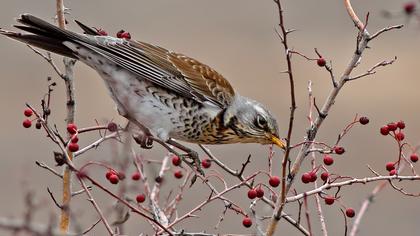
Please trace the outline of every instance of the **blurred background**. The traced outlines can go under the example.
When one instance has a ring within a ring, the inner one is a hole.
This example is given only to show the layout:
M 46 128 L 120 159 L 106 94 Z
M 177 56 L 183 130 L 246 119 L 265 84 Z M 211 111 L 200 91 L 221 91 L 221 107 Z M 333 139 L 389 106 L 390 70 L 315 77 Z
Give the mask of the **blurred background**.
M 129 31 L 133 38 L 158 45 L 193 57 L 213 67 L 226 77 L 240 93 L 264 103 L 278 118 L 281 134 L 286 137 L 290 102 L 288 78 L 282 72 L 286 67 L 281 43 L 274 31 L 278 23 L 277 9 L 272 1 L 232 0 L 228 1 L 220 0 L 207 1 L 185 0 L 169 1 L 161 0 L 147 1 L 71 0 L 64 3 L 72 12 L 67 16 L 69 29 L 80 31 L 72 20 L 77 19 L 89 25 L 104 29 L 112 34 L 121 29 Z M 354 0 L 353 4 L 361 19 L 370 11 L 368 30 L 373 33 L 385 26 L 404 23 L 404 29 L 387 33 L 371 42 L 354 74 L 363 73 L 377 62 L 399 57 L 393 65 L 378 69 L 377 74 L 346 84 L 318 135 L 318 141 L 334 144 L 339 133 L 357 114 L 368 116 L 371 122 L 365 126 L 357 126 L 341 141 L 347 152 L 336 159 L 331 171 L 342 175 L 360 177 L 372 175 L 367 165 L 386 176 L 385 163 L 397 159 L 397 146 L 391 138 L 379 135 L 379 128 L 388 122 L 402 120 L 406 123 L 406 140 L 415 146 L 420 140 L 419 72 L 420 30 L 417 18 L 404 15 L 404 1 Z M 25 210 L 24 196 L 29 190 L 35 202 L 41 202 L 42 206 L 35 216 L 35 222 L 48 223 L 48 216 L 58 213 L 45 188 L 49 187 L 60 200 L 60 180 L 34 164 L 36 160 L 54 166 L 52 151 L 57 149 L 41 130 L 22 128 L 23 112 L 26 101 L 39 109 L 40 100 L 47 91 L 47 76 L 51 76 L 58 84 L 53 93 L 51 122 L 55 122 L 64 134 L 65 127 L 65 97 L 63 83 L 48 64 L 24 45 L 2 37 L 0 41 L 0 102 L 2 130 L 0 134 L 0 173 L 1 185 L 0 217 L 21 218 Z M 355 48 L 357 32 L 340 1 L 283 0 L 287 28 L 297 29 L 289 38 L 291 48 L 315 58 L 314 47 L 328 60 L 332 60 L 334 72 L 338 78 L 349 61 Z M 416 235 L 420 232 L 419 199 L 404 196 L 388 187 L 376 198 L 360 226 L 360 235 Z M 80 128 L 95 125 L 95 119 L 102 123 L 112 119 L 124 126 L 125 120 L 119 117 L 103 83 L 96 72 L 81 63 L 76 64 L 76 77 L 77 123 Z M 315 63 L 296 56 L 293 60 L 297 100 L 296 123 L 292 143 L 301 142 L 307 128 L 308 100 L 307 84 L 310 79 L 313 83 L 313 92 L 318 104 L 322 104 L 332 87 L 329 74 Z M 189 231 L 204 231 L 212 233 L 252 234 L 253 230 L 242 227 L 242 217 L 229 211 L 218 229 L 214 229 L 224 208 L 219 200 L 202 209 L 199 218 L 190 219 L 178 226 Z M 250 153 L 252 156 L 247 175 L 258 169 L 267 169 L 268 147 L 249 144 L 210 146 L 214 154 L 233 169 L 238 169 Z M 18 14 L 28 12 L 52 22 L 55 12 L 55 1 L 2 0 L 0 4 L 0 27 L 10 28 Z M 377 184 L 372 184 L 344 187 L 340 193 L 342 203 L 358 210 L 361 203 Z M 74 200 L 73 205 L 78 221 L 83 228 L 90 226 L 98 217 L 83 194 Z M 327 206 L 323 204 L 329 235 L 343 235 L 344 221 L 338 204 Z M 209 196 L 209 190 L 198 183 L 187 191 L 178 211 L 182 214 Z M 91 160 L 108 161 L 118 155 L 116 142 L 108 142 L 77 161 L 77 166 Z M 126 235 L 151 234 L 151 229 L 140 216 L 133 215 L 127 223 Z M 245 187 L 228 194 L 246 209 L 249 205 Z M 167 153 L 159 147 L 147 152 L 136 147 L 137 151 L 147 158 L 160 160 Z M 103 208 L 107 210 L 114 201 L 95 189 L 93 194 Z M 295 228 L 282 221 L 276 235 L 299 235 Z M 319 236 L 320 228 L 315 209 L 311 207 L 313 232 Z M 276 151 L 273 172 L 280 175 L 281 150 Z M 420 192 L 420 183 L 401 183 L 407 191 Z M 87 145 L 99 136 L 95 133 L 81 137 L 80 145 Z M 163 189 L 169 189 L 182 182 L 174 181 L 170 171 Z M 102 182 L 106 170 L 94 168 L 89 172 Z M 285 209 L 292 217 L 297 218 L 296 204 L 291 204 Z M 106 231 L 100 223 L 90 235 L 104 235 Z M 295 186 L 298 193 L 310 188 L 297 181 Z M 259 216 L 269 215 L 268 208 L 258 207 Z M 395 17 L 387 18 L 381 14 L 383 10 L 391 11 Z M 300 172 L 310 170 L 308 162 Z M 103 181 L 110 189 L 118 188 Z M 61 57 L 54 57 L 61 67 Z M 309 205 L 314 206 L 314 198 L 310 198 Z M 2 235 L 10 234 L 0 229 Z M 258 181 L 267 181 L 263 176 Z M 229 183 L 236 182 L 228 178 Z

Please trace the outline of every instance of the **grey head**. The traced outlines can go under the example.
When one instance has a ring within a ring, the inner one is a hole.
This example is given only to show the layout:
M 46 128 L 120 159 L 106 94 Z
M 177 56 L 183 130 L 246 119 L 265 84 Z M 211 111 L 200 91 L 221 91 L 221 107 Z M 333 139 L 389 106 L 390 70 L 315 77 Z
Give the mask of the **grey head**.
M 223 122 L 225 127 L 228 127 L 235 131 L 241 140 L 238 140 L 239 142 L 248 143 L 275 144 L 284 149 L 286 144 L 279 138 L 279 132 L 277 122 L 273 115 L 261 103 L 246 97 L 236 94 L 234 99 L 229 105 L 224 113 Z

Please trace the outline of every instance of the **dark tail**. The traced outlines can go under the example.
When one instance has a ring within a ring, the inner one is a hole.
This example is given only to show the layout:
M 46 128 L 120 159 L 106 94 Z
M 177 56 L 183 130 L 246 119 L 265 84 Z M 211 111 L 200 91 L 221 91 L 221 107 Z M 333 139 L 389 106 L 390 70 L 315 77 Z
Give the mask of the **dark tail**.
M 90 43 L 91 40 L 86 36 L 62 29 L 34 16 L 27 14 L 23 14 L 16 20 L 23 25 L 15 25 L 15 27 L 29 33 L 21 33 L 3 30 L 4 29 L 0 29 L 0 34 L 6 35 L 8 37 L 22 42 L 52 52 L 68 57 L 72 58 L 77 59 L 77 56 L 68 48 L 62 44 L 65 41 Z M 95 34 L 95 31 L 79 22 L 77 22 L 87 34 Z

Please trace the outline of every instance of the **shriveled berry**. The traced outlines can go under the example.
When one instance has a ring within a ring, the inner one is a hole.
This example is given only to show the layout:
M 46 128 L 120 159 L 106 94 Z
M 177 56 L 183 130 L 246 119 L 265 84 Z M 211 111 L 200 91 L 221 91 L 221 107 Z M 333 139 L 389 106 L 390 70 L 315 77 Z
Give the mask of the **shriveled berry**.
M 26 108 L 24 111 L 24 115 L 27 117 L 28 117 L 32 116 L 33 112 L 30 108 Z
M 401 121 L 397 122 L 397 127 L 400 129 L 404 129 L 405 127 L 405 122 L 404 121 Z
M 321 67 L 324 67 L 326 64 L 326 60 L 325 59 L 321 57 L 322 58 L 317 59 L 317 65 Z
M 104 30 L 100 28 L 95 30 L 97 31 L 97 33 L 102 36 L 108 36 L 108 33 Z
M 311 181 L 311 177 L 310 173 L 304 173 L 301 178 L 302 182 L 306 184 L 310 182 Z
M 390 171 L 395 169 L 395 165 L 394 167 L 395 163 L 393 162 L 390 162 L 386 163 L 386 170 L 389 171 Z
M 118 176 L 119 180 L 123 180 L 127 177 L 126 176 L 124 172 L 117 172 L 116 175 Z
M 346 211 L 346 216 L 350 218 L 353 218 L 355 216 L 355 212 L 354 209 L 350 208 L 347 208 Z
M 317 178 L 316 172 L 312 171 L 310 173 L 309 171 L 310 177 L 310 182 L 314 182 L 318 179 Z
M 71 142 L 73 143 L 77 143 L 79 140 L 77 135 L 73 135 L 72 139 L 71 137 Z
M 157 176 L 155 179 L 156 182 L 158 183 L 162 183 L 163 181 L 163 177 L 161 176 Z
M 180 165 L 182 160 L 181 159 L 181 158 L 177 156 L 173 156 L 172 159 L 172 164 L 175 166 L 179 166 Z
M 254 189 L 250 189 L 247 194 L 249 199 L 255 199 L 257 196 L 257 191 Z
M 242 222 L 243 226 L 247 228 L 251 227 L 252 225 L 252 221 L 249 217 L 245 217 Z
M 417 162 L 419 160 L 419 156 L 415 153 L 414 153 L 410 155 L 410 160 L 413 162 Z
M 83 179 L 87 177 L 87 172 L 86 172 L 82 170 L 83 171 L 78 171 L 76 174 L 77 177 L 81 179 Z
M 133 173 L 131 177 L 133 181 L 134 179 L 136 181 L 141 179 L 141 176 L 139 172 L 137 171 Z
M 107 126 L 107 129 L 111 132 L 116 132 L 118 130 L 118 126 L 117 124 L 113 122 L 109 122 Z
M 328 177 L 329 177 L 329 173 L 328 172 L 324 172 L 321 174 L 321 178 L 323 181 L 327 181 Z
M 328 166 L 333 164 L 334 162 L 334 158 L 333 160 L 332 156 L 328 155 L 324 155 L 324 156 L 323 160 L 324 164 Z
M 37 129 L 41 129 L 42 125 L 40 120 L 37 120 L 35 127 Z
M 259 186 L 256 190 L 257 196 L 258 198 L 262 198 L 264 195 L 264 190 L 260 187 Z
M 211 166 L 211 160 L 209 159 L 203 159 L 201 163 L 202 167 L 207 169 L 208 168 L 212 167 Z
M 343 154 L 345 151 L 345 149 L 344 148 L 340 146 L 336 146 L 335 148 L 334 146 L 334 152 L 339 155 Z
M 32 124 L 32 121 L 28 119 L 25 119 L 22 124 L 24 128 L 30 128 Z
M 79 145 L 76 143 L 71 142 L 68 144 L 68 148 L 70 152 L 75 152 L 79 150 Z
M 280 178 L 277 176 L 271 176 L 269 180 L 269 182 L 270 186 L 275 187 L 279 186 L 280 182 Z
M 73 134 L 75 134 L 77 131 L 77 126 L 75 124 L 71 123 L 70 122 L 67 126 L 67 129 L 68 133 Z
M 183 174 L 181 170 L 178 170 L 174 172 L 174 177 L 178 179 L 181 179 L 183 176 Z
M 362 125 L 365 125 L 369 123 L 369 118 L 367 117 L 361 117 L 360 116 L 359 121 Z
M 397 174 L 397 173 L 396 169 L 394 169 L 390 171 L 389 174 L 391 176 L 393 176 Z
M 383 126 L 380 128 L 380 133 L 385 136 L 389 134 L 389 129 L 387 125 Z
M 327 196 L 324 198 L 325 204 L 330 205 L 332 205 L 334 203 L 335 199 L 335 197 L 333 196 L 329 196 L 331 195 Z
M 119 180 L 119 177 L 115 174 L 111 174 L 109 177 L 109 179 L 110 183 L 114 184 L 118 184 Z
M 143 203 L 145 201 L 146 197 L 144 194 L 138 194 L 136 197 L 136 201 L 139 203 Z
M 387 124 L 389 132 L 390 131 L 395 131 L 398 127 L 397 128 L 397 123 L 392 123 L 394 122 Z
M 401 130 L 399 133 L 398 131 L 395 135 L 396 140 L 400 141 L 404 140 L 405 136 L 403 132 Z
M 405 13 L 409 15 L 410 14 L 411 14 L 415 11 L 416 5 L 416 3 L 414 2 L 409 2 L 404 4 L 404 9 Z

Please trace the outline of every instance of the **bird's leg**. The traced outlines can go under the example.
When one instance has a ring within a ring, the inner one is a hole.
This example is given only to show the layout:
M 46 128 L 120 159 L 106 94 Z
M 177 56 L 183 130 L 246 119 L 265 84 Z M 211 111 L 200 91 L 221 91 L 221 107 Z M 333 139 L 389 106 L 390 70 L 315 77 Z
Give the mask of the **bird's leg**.
M 176 142 L 172 139 L 169 139 L 166 143 L 175 147 L 187 153 L 185 154 L 179 155 L 182 160 L 188 165 L 192 168 L 194 168 L 194 164 L 196 169 L 201 175 L 205 176 L 204 172 L 201 167 L 201 162 L 200 160 L 197 152 L 183 145 Z M 186 158 L 192 159 L 190 160 L 192 161 L 187 161 Z

